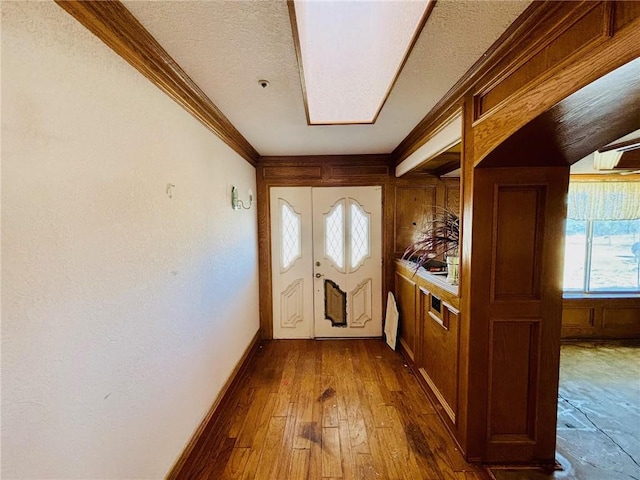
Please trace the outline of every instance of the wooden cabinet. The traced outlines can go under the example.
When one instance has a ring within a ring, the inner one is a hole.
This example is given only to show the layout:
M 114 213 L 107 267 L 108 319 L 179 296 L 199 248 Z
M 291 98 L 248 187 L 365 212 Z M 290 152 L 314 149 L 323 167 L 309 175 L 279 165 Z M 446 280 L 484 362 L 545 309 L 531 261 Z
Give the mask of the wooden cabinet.
M 444 281 L 443 277 L 430 274 L 422 270 L 416 274 L 411 263 L 398 261 L 396 267 L 396 298 L 400 315 L 400 347 L 412 362 L 419 373 L 419 379 L 431 397 L 442 418 L 454 432 L 456 428 L 459 405 L 460 323 L 459 300 L 457 294 L 457 287 L 450 285 Z
M 416 290 L 417 284 L 413 281 L 411 273 L 396 271 L 395 280 L 395 288 L 398 311 L 399 311 L 399 342 L 408 357 L 415 362 L 416 343 L 416 339 L 418 335 L 417 329 L 416 312 Z
M 434 293 L 439 288 L 425 280 L 426 286 L 419 286 L 420 304 L 419 316 L 422 327 L 421 332 L 421 354 L 417 364 L 419 372 L 426 382 L 451 422 L 455 426 L 458 407 L 459 329 L 460 311 L 442 298 L 442 292 Z

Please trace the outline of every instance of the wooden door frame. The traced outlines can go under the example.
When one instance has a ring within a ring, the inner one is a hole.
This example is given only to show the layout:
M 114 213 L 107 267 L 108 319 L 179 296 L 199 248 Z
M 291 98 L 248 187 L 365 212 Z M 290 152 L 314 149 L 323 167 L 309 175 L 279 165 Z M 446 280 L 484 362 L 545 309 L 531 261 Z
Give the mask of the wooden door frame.
M 393 173 L 393 158 L 389 155 L 347 155 L 338 156 L 261 157 L 256 168 L 257 207 L 258 215 L 260 326 L 262 338 L 271 339 L 273 335 L 273 323 L 271 249 L 270 187 L 290 187 L 299 186 L 322 187 L 359 186 L 382 186 L 382 255 L 383 259 L 382 272 L 382 304 L 384 313 L 387 292 L 394 289 L 394 262 L 401 254 L 396 243 L 395 219 L 396 215 L 396 191 L 405 187 L 436 188 L 438 192 L 438 199 L 444 201 L 446 188 L 459 183 L 459 178 L 442 180 L 432 175 L 423 173 L 406 175 L 397 179 Z
M 390 169 L 390 159 L 387 155 L 377 156 L 364 156 L 318 157 L 261 157 L 256 170 L 257 206 L 258 210 L 259 272 L 260 324 L 262 338 L 273 339 L 273 306 L 272 302 L 271 237 L 270 187 L 293 187 L 297 186 L 312 187 L 371 186 L 382 186 L 382 213 L 383 291 L 387 288 L 387 262 L 386 255 L 389 238 L 386 227 L 388 217 L 394 215 L 388 208 Z

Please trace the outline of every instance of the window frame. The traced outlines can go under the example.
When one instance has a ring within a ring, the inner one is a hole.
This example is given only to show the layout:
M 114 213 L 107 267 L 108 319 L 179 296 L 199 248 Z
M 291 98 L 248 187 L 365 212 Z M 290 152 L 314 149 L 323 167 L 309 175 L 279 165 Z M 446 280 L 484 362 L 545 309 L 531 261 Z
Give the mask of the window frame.
M 582 285 L 582 289 L 565 289 L 563 283 L 563 296 L 593 295 L 626 296 L 635 296 L 640 295 L 640 284 L 633 290 L 591 290 L 591 276 L 593 241 L 593 234 L 594 230 L 593 225 L 596 220 L 582 220 L 586 222 L 585 235 L 585 247 L 584 270 L 584 275 Z M 603 220 L 606 221 L 617 221 L 615 220 Z M 566 235 L 566 226 L 565 228 L 565 237 Z

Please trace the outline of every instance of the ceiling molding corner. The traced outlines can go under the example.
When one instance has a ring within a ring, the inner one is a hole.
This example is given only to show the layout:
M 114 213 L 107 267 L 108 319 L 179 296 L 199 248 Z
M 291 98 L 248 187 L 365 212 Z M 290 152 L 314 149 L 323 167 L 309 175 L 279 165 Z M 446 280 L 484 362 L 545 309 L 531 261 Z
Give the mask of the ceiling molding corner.
M 486 77 L 504 56 L 520 46 L 524 38 L 531 33 L 533 27 L 548 18 L 562 6 L 563 2 L 551 0 L 533 1 L 488 49 L 434 106 L 392 152 L 397 166 L 422 146 L 434 134 L 434 130 L 440 129 L 443 123 L 447 123 L 450 119 L 452 112 L 460 108 L 465 96 L 482 82 L 486 82 Z
M 95 35 L 119 55 L 215 134 L 231 148 L 251 164 L 255 166 L 259 157 L 258 153 L 254 148 L 198 86 L 122 3 L 118 0 L 103 1 L 55 0 L 57 4 Z

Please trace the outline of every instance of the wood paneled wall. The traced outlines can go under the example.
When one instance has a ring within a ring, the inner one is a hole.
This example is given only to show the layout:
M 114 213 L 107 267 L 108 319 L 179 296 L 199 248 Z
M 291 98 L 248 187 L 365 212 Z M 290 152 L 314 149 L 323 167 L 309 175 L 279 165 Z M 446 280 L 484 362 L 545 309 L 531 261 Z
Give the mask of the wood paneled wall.
M 386 305 L 386 293 L 394 289 L 393 261 L 402 254 L 420 226 L 425 212 L 433 209 L 433 203 L 442 206 L 459 202 L 459 179 L 441 180 L 429 174 L 415 174 L 397 178 L 393 175 L 392 162 L 388 155 L 364 155 L 356 156 L 261 157 L 256 168 L 260 275 L 260 313 L 261 333 L 264 338 L 272 338 L 271 253 L 271 232 L 269 204 L 269 188 L 273 186 L 301 186 L 324 187 L 382 185 L 383 236 L 382 240 L 383 260 L 383 305 Z
M 417 237 L 427 221 L 431 218 L 438 208 L 446 208 L 458 212 L 460 207 L 460 180 L 456 178 L 449 178 L 429 184 L 415 182 L 409 185 L 399 184 L 395 185 L 394 221 L 394 252 L 398 255 L 402 255 L 405 250 Z
M 592 83 L 610 74 L 635 69 L 640 55 L 640 2 L 565 2 L 545 1 L 534 2 L 500 40 L 418 125 L 393 153 L 397 165 L 443 124 L 450 112 L 462 108 L 463 114 L 460 290 L 458 389 L 455 436 L 468 459 L 489 462 L 554 462 L 559 347 L 563 306 L 561 272 L 565 199 L 569 164 L 579 160 L 580 151 L 599 149 L 606 137 L 619 138 L 621 130 L 638 128 L 640 75 L 627 75 L 612 109 L 584 109 L 586 105 L 598 100 L 605 82 Z M 620 310 L 619 323 L 627 324 L 634 313 L 626 308 Z M 574 322 L 584 321 L 585 312 L 570 312 Z M 598 112 L 606 111 L 609 119 L 602 122 Z M 622 103 L 632 107 L 615 110 Z M 414 356 L 420 358 L 418 342 Z
M 508 462 L 517 457 L 522 461 L 553 460 L 555 453 L 555 420 L 557 392 L 562 291 L 564 224 L 569 173 L 567 167 L 478 169 L 474 176 L 474 225 L 470 280 L 473 285 L 468 302 L 475 306 L 471 320 L 472 355 L 469 376 L 482 380 L 483 389 L 468 389 L 469 419 L 486 419 L 473 424 L 475 441 L 484 440 L 484 450 L 478 453 L 486 462 Z
M 563 302 L 562 325 L 562 339 L 613 339 L 640 338 L 640 295 L 634 297 L 624 298 L 620 296 L 607 298 L 601 297 L 583 297 L 565 298 Z

